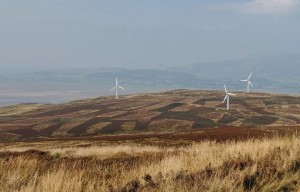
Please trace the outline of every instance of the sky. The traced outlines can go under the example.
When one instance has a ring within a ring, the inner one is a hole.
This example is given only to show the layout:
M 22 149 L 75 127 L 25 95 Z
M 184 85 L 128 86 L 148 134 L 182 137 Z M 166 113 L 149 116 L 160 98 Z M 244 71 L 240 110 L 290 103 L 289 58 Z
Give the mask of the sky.
M 267 53 L 299 53 L 300 47 L 300 0 L 294 0 L 166 0 L 28 0 L 24 1 L 18 0 L 0 0 L 0 62 L 1 72 L 19 70 L 35 70 L 67 68 L 95 68 L 110 67 L 133 68 L 167 68 L 175 66 L 184 66 L 200 62 L 213 61 L 235 58 L 240 58 L 251 55 Z

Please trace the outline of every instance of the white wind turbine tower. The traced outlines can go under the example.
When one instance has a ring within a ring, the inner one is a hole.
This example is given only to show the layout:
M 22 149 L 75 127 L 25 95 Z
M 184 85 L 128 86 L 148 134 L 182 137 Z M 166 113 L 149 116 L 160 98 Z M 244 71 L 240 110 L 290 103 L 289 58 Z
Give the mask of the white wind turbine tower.
M 230 96 L 234 96 L 237 94 L 229 93 L 227 90 L 225 85 L 224 83 L 224 87 L 225 89 L 226 95 L 222 103 L 224 103 L 226 100 L 227 98 L 227 110 L 229 110 L 229 104 Z
M 253 89 L 253 86 L 250 80 L 250 79 L 252 75 L 252 71 L 249 76 L 246 80 L 239 80 L 243 82 L 247 82 L 247 91 L 249 94 L 250 90 L 250 84 Z
M 118 88 L 123 89 L 121 90 L 125 90 L 126 89 L 122 87 L 118 84 L 118 80 L 116 76 L 116 86 L 109 91 L 111 91 L 115 90 L 116 92 L 115 91 L 116 95 L 116 99 L 119 99 L 118 94 Z

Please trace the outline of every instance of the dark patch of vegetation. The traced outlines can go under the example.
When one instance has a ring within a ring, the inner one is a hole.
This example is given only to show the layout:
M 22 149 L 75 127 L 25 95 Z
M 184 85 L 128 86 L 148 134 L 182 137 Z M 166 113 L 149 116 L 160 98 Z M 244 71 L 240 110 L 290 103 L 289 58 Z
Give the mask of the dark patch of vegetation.
M 168 111 L 177 107 L 184 105 L 183 103 L 172 103 L 168 105 L 154 110 L 152 111 L 164 112 Z
M 58 123 L 58 124 L 53 125 L 46 128 L 42 130 L 40 130 L 40 134 L 44 136 L 49 136 L 51 135 L 62 126 L 62 123 Z
M 27 128 L 22 128 L 14 130 L 8 131 L 11 133 L 17 134 L 22 136 L 22 138 L 30 138 L 39 136 L 39 131 L 35 130 L 30 127 L 25 127 Z
M 300 124 L 300 119 L 294 116 L 288 116 L 284 117 L 290 120 L 294 121 L 298 124 Z
M 137 180 L 133 180 L 129 182 L 123 187 L 118 191 L 122 192 L 137 192 L 138 190 L 141 186 L 140 182 Z
M 109 134 L 116 133 L 121 131 L 121 127 L 124 122 L 125 121 L 112 121 L 112 123 L 104 127 L 100 130 L 95 133 L 105 134 Z
M 56 159 L 62 158 L 60 157 L 62 156 L 61 153 L 56 153 L 52 156 Z
M 146 186 L 144 187 L 149 188 L 153 188 L 157 186 L 157 185 L 154 181 L 151 175 L 147 174 L 143 177 L 143 178 L 146 183 Z M 159 177 L 158 180 L 160 179 Z
M 171 111 L 165 112 L 159 115 L 152 119 L 158 120 L 156 119 L 171 119 L 182 120 L 199 121 L 204 119 L 206 120 L 208 119 L 199 116 L 199 114 L 203 114 L 213 112 L 216 110 L 214 108 L 206 107 L 198 107 L 200 108 L 195 108 L 189 111 Z
M 296 190 L 297 188 L 298 181 L 294 180 L 291 181 L 280 187 L 281 188 L 277 191 L 284 192 L 292 192 Z
M 64 118 L 55 118 L 57 119 L 53 119 L 49 122 L 54 123 L 58 123 L 56 124 L 64 123 L 68 122 L 68 119 Z
M 135 126 L 135 130 L 140 131 L 144 131 L 148 130 L 149 124 L 151 122 L 138 122 L 140 121 L 136 122 Z
M 33 117 L 37 117 L 52 116 L 62 115 L 71 113 L 80 111 L 81 110 L 99 110 L 107 107 L 102 105 L 96 104 L 82 104 L 84 105 L 78 104 L 77 106 L 67 105 L 62 108 L 57 108 L 53 110 L 47 112 L 43 112 L 35 115 L 33 115 Z
M 185 112 L 177 111 L 170 111 L 162 113 L 161 114 L 153 118 L 152 120 L 165 119 L 169 119 L 186 120 L 191 120 L 195 119 L 196 115 L 198 115 L 194 112 L 190 111 Z
M 189 111 L 190 112 L 192 112 L 198 114 L 204 114 L 211 113 L 215 111 L 215 108 L 209 107 L 203 107 L 205 106 L 201 107 L 203 106 L 195 108 L 194 108 Z
M 300 171 L 300 161 L 295 161 L 292 163 L 291 170 L 292 171 L 295 173 Z
M 248 108 L 251 109 L 253 111 L 262 115 L 276 115 L 276 114 L 271 112 L 265 111 L 265 108 L 263 107 L 255 107 L 253 108 Z
M 212 128 L 217 126 L 217 125 L 213 120 L 205 118 L 199 118 L 193 123 L 192 128 L 192 129 L 205 128 Z
M 268 98 L 268 99 L 263 101 L 264 104 L 267 105 L 287 105 L 296 104 L 300 104 L 300 99 L 299 97 L 287 96 L 279 96 L 281 97 Z
M 237 171 L 242 171 L 248 167 L 252 166 L 254 162 L 253 161 L 249 156 L 248 158 L 244 159 L 236 159 L 228 161 L 225 161 L 221 167 L 223 177 L 228 176 L 228 175 L 232 170 Z
M 247 108 L 250 107 L 252 106 L 250 105 L 247 103 L 246 103 L 244 99 L 238 98 L 234 98 L 233 100 L 232 98 L 231 104 L 238 104 Z
M 80 136 L 82 134 L 86 133 L 87 128 L 97 123 L 103 122 L 103 120 L 104 119 L 100 118 L 95 117 L 95 118 L 89 120 L 81 124 L 74 127 L 66 133 L 77 135 L 75 136 Z
M 251 175 L 251 176 L 248 175 L 244 178 L 243 183 L 243 187 L 245 191 L 250 191 L 248 190 L 254 189 L 252 188 L 256 185 L 257 181 L 256 183 L 256 177 L 255 175 Z
M 252 116 L 247 118 L 243 121 L 247 124 L 262 125 L 268 125 L 273 124 L 277 119 L 278 121 L 278 118 L 273 116 Z
M 152 182 L 152 178 L 151 175 L 147 174 L 142 178 L 147 182 Z
M 229 124 L 239 119 L 240 118 L 234 115 L 226 114 L 224 114 L 220 120 L 219 119 L 217 123 L 220 124 Z
M 207 103 L 205 102 L 212 101 L 218 101 L 219 103 L 220 99 L 218 98 L 211 98 L 207 99 L 201 99 L 197 101 L 193 102 L 195 103 L 193 104 L 204 105 Z
M 49 155 L 51 154 L 48 152 L 32 149 L 29 150 L 21 152 L 0 152 L 0 159 L 3 158 L 8 159 L 18 157 L 33 157 L 45 160 L 50 160 L 53 158 Z
M 203 99 L 201 99 L 196 101 L 195 100 L 194 104 L 201 105 L 205 105 L 207 100 Z

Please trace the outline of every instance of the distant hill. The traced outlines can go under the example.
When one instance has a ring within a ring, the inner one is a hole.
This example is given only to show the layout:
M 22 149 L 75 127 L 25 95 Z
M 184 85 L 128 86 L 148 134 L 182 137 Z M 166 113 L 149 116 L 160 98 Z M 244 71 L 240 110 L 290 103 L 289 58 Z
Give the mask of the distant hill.
M 94 69 L 83 68 L 81 69 L 67 69 L 59 70 L 39 71 L 31 73 L 24 74 L 20 74 L 11 78 L 7 78 L 6 82 L 7 81 L 11 80 L 15 82 L 17 81 L 22 82 L 41 82 L 48 83 L 50 82 L 59 84 L 72 83 L 86 84 L 93 83 L 100 85 L 113 85 L 116 77 L 118 77 L 120 81 L 123 81 L 123 83 L 136 85 L 141 86 L 156 86 L 158 87 L 177 86 L 177 88 L 190 87 L 193 83 L 197 83 L 197 78 L 193 75 L 184 72 L 176 71 L 159 70 L 151 69 L 122 69 L 116 68 L 108 69 L 104 68 Z
M 121 91 L 120 94 L 129 94 L 167 90 L 182 88 L 186 88 L 197 87 L 197 83 L 199 82 L 195 76 L 182 72 L 147 69 L 129 69 L 111 68 L 89 69 L 83 68 L 81 69 L 67 69 L 55 70 L 39 71 L 31 73 L 25 73 L 9 75 L 1 75 L 2 79 L 0 83 L 0 105 L 6 105 L 31 102 L 54 103 L 59 103 L 77 99 L 87 98 L 101 96 L 113 95 L 114 93 L 110 92 L 111 88 L 115 85 L 115 78 L 118 77 L 120 84 L 127 89 L 125 91 Z
M 239 80 L 247 78 L 252 71 L 253 73 L 252 79 L 256 89 L 263 90 L 267 90 L 277 92 L 288 92 L 299 93 L 300 89 L 300 78 L 299 74 L 300 70 L 300 54 L 260 54 L 238 59 L 227 60 L 215 62 L 210 62 L 198 63 L 191 65 L 187 65 L 183 67 L 174 67 L 169 70 L 175 71 L 179 71 L 191 74 L 200 79 L 205 79 L 217 82 L 217 83 L 221 82 L 228 83 L 235 87 L 241 88 L 242 84 Z M 213 87 L 217 85 L 212 84 Z
M 181 67 L 174 67 L 167 69 L 148 69 L 103 68 L 92 69 L 86 68 L 77 68 L 39 71 L 28 73 L 16 73 L 6 74 L 2 72 L 0 79 L 0 90 L 3 92 L 0 95 L 0 106 L 10 104 L 33 102 L 53 103 L 64 102 L 76 99 L 111 95 L 110 89 L 114 86 L 115 81 L 115 77 L 119 77 L 119 82 L 126 88 L 126 92 L 121 92 L 121 94 L 130 94 L 179 89 L 198 89 L 223 90 L 223 84 L 227 85 L 228 89 L 235 91 L 242 91 L 246 89 L 245 83 L 238 81 L 247 77 L 253 71 L 252 80 L 254 87 L 253 91 L 257 91 L 273 93 L 287 93 L 300 94 L 300 54 L 261 54 L 238 59 L 227 60 L 215 62 L 208 62 L 198 63 Z
M 182 67 L 174 68 L 176 72 L 178 70 L 186 72 L 200 76 L 207 77 L 212 77 L 212 76 L 225 78 L 229 78 L 233 75 L 237 79 L 243 78 L 248 75 L 251 71 L 257 76 L 255 77 L 270 79 L 277 79 L 295 76 L 298 78 L 300 67 L 300 54 L 264 54 L 260 55 L 255 55 L 243 58 L 237 59 L 220 61 L 216 62 L 211 62 L 199 63 Z
M 252 80 L 256 90 L 272 92 L 277 92 L 300 93 L 300 54 L 260 54 L 238 59 L 227 60 L 215 62 L 206 62 L 160 70 L 154 69 L 136 69 L 110 68 L 88 69 L 89 68 L 66 69 L 41 71 L 13 76 L 5 77 L 2 76 L 2 82 L 20 81 L 18 82 L 35 82 L 56 83 L 58 87 L 61 84 L 75 84 L 79 87 L 85 84 L 98 84 L 101 88 L 101 85 L 113 84 L 114 78 L 119 77 L 121 81 L 126 84 L 135 86 L 139 88 L 144 87 L 143 91 L 154 91 L 149 87 L 157 87 L 157 90 L 180 88 L 222 89 L 224 83 L 228 84 L 228 87 L 238 90 L 242 90 L 246 86 L 238 80 L 247 78 L 251 71 L 253 73 Z
M 165 92 L 122 96 L 120 100 L 115 100 L 114 97 L 103 97 L 70 102 L 69 103 L 54 105 L 42 105 L 32 104 L 12 106 L 0 108 L 0 136 L 2 140 L 52 139 L 59 138 L 90 137 L 110 135 L 161 133 L 192 131 L 198 131 L 209 132 L 210 129 L 222 131 L 227 128 L 231 128 L 231 133 L 227 136 L 233 136 L 230 134 L 247 134 L 254 129 L 255 135 L 262 135 L 271 130 L 281 130 L 286 131 L 294 127 L 300 127 L 300 120 L 299 116 L 300 108 L 300 97 L 284 95 L 276 95 L 260 93 L 238 93 L 236 97 L 232 97 L 231 102 L 231 110 L 227 111 L 222 103 L 224 96 L 224 92 L 218 91 L 176 90 Z M 237 135 L 238 138 L 243 135 Z M 244 129 L 243 133 L 239 132 Z

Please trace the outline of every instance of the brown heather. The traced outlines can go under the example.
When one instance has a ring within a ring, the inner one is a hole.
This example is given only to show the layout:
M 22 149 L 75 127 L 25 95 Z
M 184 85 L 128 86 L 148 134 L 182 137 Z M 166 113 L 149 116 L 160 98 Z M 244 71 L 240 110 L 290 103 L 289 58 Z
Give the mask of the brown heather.
M 58 143 L 54 144 L 38 143 L 29 147 L 25 144 L 1 146 L 0 159 L 0 191 L 44 192 L 58 192 L 69 191 L 74 192 L 93 191 L 126 191 L 130 192 L 141 191 L 181 191 L 185 192 L 196 191 L 213 191 L 217 192 L 238 191 L 300 191 L 300 137 L 280 137 L 221 142 L 204 141 L 187 146 L 176 147 L 172 146 L 166 147 L 151 145 L 140 145 L 131 143 L 121 144 L 108 144 L 85 146 L 65 146 Z

